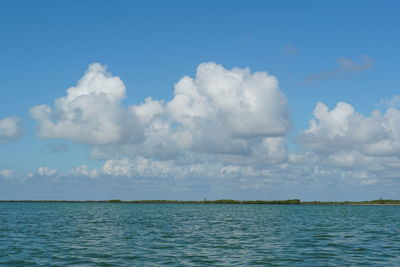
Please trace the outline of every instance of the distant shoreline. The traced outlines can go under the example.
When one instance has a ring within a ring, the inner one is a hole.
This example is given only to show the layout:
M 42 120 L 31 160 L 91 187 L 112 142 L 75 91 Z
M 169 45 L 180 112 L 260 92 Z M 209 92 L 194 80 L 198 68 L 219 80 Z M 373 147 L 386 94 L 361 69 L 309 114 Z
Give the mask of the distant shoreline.
M 253 204 L 258 205 L 262 204 L 275 205 L 359 205 L 357 206 L 374 205 L 378 206 L 387 205 L 400 205 L 400 200 L 382 199 L 367 201 L 341 201 L 337 202 L 319 201 L 302 201 L 298 199 L 280 200 L 232 200 L 228 199 L 212 200 L 195 201 L 187 200 L 189 201 L 171 200 L 137 200 L 127 201 L 116 199 L 110 200 L 86 200 L 82 201 L 76 200 L 0 200 L 0 203 L 5 202 L 14 203 L 12 202 L 25 203 L 111 203 L 134 204 Z

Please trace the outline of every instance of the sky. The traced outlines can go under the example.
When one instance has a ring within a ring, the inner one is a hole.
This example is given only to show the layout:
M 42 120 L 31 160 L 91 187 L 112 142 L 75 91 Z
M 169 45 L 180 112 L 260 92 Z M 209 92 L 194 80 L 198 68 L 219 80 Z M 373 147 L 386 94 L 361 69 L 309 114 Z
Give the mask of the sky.
M 400 22 L 398 1 L 117 1 L 27 1 L 2 1 L 0 7 L 0 199 L 30 199 L 39 200 L 164 199 L 193 200 L 230 198 L 235 199 L 368 200 L 380 198 L 400 199 Z

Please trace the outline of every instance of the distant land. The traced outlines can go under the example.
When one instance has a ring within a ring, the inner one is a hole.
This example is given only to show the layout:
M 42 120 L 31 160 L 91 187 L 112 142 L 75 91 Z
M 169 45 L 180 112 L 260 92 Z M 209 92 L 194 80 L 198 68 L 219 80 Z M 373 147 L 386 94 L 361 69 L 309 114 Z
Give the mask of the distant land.
M 110 200 L 87 200 L 83 201 L 69 200 L 0 200 L 0 202 L 27 202 L 50 203 L 125 203 L 160 204 L 257 204 L 290 205 L 400 205 L 400 200 L 385 199 L 381 199 L 368 201 L 301 201 L 300 199 L 280 200 L 233 200 L 229 199 L 211 200 L 204 200 L 200 201 L 190 200 L 186 201 L 178 200 L 137 200 L 127 201 L 116 199 L 112 199 Z

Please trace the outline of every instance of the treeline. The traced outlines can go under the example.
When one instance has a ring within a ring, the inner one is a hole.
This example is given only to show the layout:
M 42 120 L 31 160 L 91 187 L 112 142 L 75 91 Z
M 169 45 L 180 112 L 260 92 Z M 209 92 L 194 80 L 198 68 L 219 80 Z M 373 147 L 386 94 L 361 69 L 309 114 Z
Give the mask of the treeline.
M 131 201 L 111 200 L 108 202 L 115 203 L 165 203 L 186 204 L 299 204 L 302 202 L 298 199 L 284 200 L 274 200 L 270 201 L 264 200 L 251 200 L 245 201 L 237 200 L 225 199 L 221 199 L 219 200 L 212 200 L 194 201 L 190 201 L 168 200 L 145 200 Z
M 234 200 L 230 199 L 210 200 L 195 201 L 187 200 L 189 201 L 177 200 L 136 200 L 128 201 L 117 199 L 112 199 L 110 200 L 88 200 L 84 201 L 64 200 L 0 200 L 0 202 L 18 202 L 61 203 L 134 203 L 173 204 L 293 204 L 297 205 L 301 204 L 306 205 L 400 205 L 400 200 L 384 199 L 380 199 L 368 201 L 306 201 L 302 202 L 300 199 L 280 200 Z
M 345 201 L 341 202 L 331 201 L 313 201 L 301 202 L 301 204 L 323 205 L 400 205 L 400 200 L 384 199 L 377 199 L 379 200 L 363 201 Z
M 301 201 L 299 199 L 283 200 L 274 200 L 270 201 L 264 200 L 252 200 L 244 201 L 227 199 L 215 200 L 192 201 L 170 200 L 139 200 L 127 201 L 116 199 L 108 200 L 89 201 L 91 200 L 83 201 L 57 200 L 0 200 L 0 202 L 29 202 L 52 203 L 152 203 L 157 204 L 155 203 L 166 204 L 301 204 Z

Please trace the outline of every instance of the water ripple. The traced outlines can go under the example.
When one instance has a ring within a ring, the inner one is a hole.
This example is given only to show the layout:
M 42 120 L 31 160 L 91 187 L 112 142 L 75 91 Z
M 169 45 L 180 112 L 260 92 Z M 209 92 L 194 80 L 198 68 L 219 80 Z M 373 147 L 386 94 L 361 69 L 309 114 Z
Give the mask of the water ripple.
M 355 266 L 374 265 L 397 266 L 400 261 L 400 206 L 300 206 L 167 204 L 46 203 L 0 203 L 0 266 L 211 266 Z

